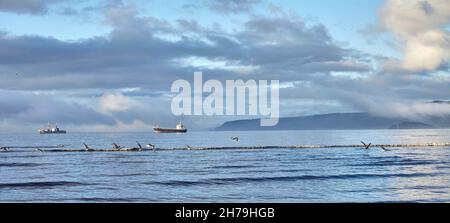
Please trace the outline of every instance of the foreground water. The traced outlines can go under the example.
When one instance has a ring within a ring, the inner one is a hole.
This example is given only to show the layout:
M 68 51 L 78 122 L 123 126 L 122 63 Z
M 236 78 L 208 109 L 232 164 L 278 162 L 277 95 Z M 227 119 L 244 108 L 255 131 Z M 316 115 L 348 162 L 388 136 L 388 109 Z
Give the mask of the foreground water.
M 369 150 L 357 148 L 237 150 L 132 152 L 118 153 L 65 153 L 9 152 L 0 153 L 0 202 L 406 202 L 450 202 L 450 148 L 435 147 L 431 148 L 397 148 L 389 153 L 376 148 Z M 168 148 L 191 146 L 235 146 L 284 145 L 357 144 L 362 140 L 376 144 L 407 143 L 450 142 L 450 130 L 353 130 L 349 131 L 275 131 L 253 132 L 190 132 L 185 134 L 121 133 L 71 133 L 66 135 L 0 134 L 0 146 L 20 146 L 69 144 L 75 148 L 81 148 L 83 142 L 98 148 L 109 148 L 112 142 L 127 146 L 134 146 L 136 140 L 143 144 L 152 143 L 159 147 Z M 231 136 L 240 136 L 240 142 L 231 141 Z

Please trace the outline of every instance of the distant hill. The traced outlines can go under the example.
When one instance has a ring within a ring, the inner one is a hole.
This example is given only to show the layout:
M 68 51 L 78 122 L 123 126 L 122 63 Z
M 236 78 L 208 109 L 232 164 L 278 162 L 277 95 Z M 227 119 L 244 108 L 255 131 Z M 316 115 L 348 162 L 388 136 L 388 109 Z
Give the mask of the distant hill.
M 280 118 L 278 125 L 271 127 L 260 127 L 260 119 L 242 120 L 232 121 L 226 122 L 216 129 L 218 131 L 234 131 L 239 130 L 243 131 L 254 130 L 319 130 L 334 129 L 338 130 L 353 129 L 388 129 L 396 127 L 396 129 L 424 129 L 435 128 L 429 124 L 396 118 L 389 118 L 373 116 L 367 113 L 334 113 L 332 114 L 315 115 L 309 116 Z M 440 117 L 437 121 L 444 123 L 444 121 L 450 124 L 450 118 L 445 119 Z

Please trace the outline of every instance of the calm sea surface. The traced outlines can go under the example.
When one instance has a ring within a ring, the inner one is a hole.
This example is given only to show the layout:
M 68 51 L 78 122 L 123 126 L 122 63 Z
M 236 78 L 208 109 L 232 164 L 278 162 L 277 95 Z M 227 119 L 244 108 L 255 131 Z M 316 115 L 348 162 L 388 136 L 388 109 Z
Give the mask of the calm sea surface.
M 130 152 L 118 153 L 44 153 L 27 150 L 0 153 L 0 202 L 405 202 L 450 202 L 450 148 L 435 147 L 431 148 L 396 148 L 389 152 L 376 148 L 369 150 L 358 148 L 235 150 Z M 375 144 L 406 143 L 450 142 L 450 130 L 361 130 L 331 131 L 275 131 L 253 132 L 190 132 L 185 134 L 123 133 L 70 133 L 66 135 L 0 134 L 0 146 L 21 146 L 71 144 L 70 148 L 81 148 L 83 141 L 95 148 L 110 148 L 112 141 L 128 147 L 135 146 L 136 140 L 143 144 L 151 143 L 162 148 L 183 147 L 187 144 L 194 147 L 219 146 L 306 145 L 358 144 L 361 140 Z M 240 136 L 240 142 L 231 141 L 231 136 Z

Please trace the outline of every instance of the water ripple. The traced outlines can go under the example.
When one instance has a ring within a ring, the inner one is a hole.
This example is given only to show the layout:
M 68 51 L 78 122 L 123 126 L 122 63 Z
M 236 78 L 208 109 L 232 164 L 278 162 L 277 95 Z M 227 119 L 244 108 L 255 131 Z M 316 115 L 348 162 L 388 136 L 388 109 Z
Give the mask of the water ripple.
M 48 165 L 50 164 L 36 163 L 0 163 L 0 167 L 35 167 L 44 165 Z
M 425 177 L 433 176 L 433 174 L 427 173 L 411 173 L 409 174 L 355 174 L 333 175 L 312 175 L 290 176 L 264 177 L 245 177 L 223 178 L 214 178 L 198 181 L 190 181 L 174 180 L 154 182 L 146 182 L 143 184 L 149 184 L 171 186 L 185 186 L 208 185 L 221 185 L 233 183 L 235 184 L 253 182 L 283 182 L 287 181 L 310 180 L 331 180 L 336 179 L 340 180 L 349 179 L 356 179 L 379 178 L 395 178 L 393 177 L 402 178 Z
M 135 202 L 143 199 L 135 198 L 106 198 L 94 197 L 90 197 L 88 198 L 79 198 L 75 199 L 76 201 L 87 202 L 118 202 L 122 203 L 129 202 Z
M 143 176 L 153 176 L 157 174 L 147 173 L 131 173 L 129 174 L 99 174 L 94 176 L 97 177 L 126 177 Z
M 82 183 L 78 182 L 62 181 L 50 181 L 46 182 L 31 182 L 11 183 L 0 183 L 0 189 L 3 188 L 47 188 L 63 186 L 80 186 L 91 185 L 89 184 Z
M 373 162 L 364 163 L 354 164 L 350 164 L 347 166 L 366 166 L 364 167 L 373 166 L 411 166 L 426 165 L 430 165 L 439 164 L 435 162 L 437 161 L 429 160 L 419 160 L 407 159 L 404 159 L 400 160 L 385 160 Z
M 258 167 L 254 165 L 221 165 L 219 166 L 213 166 L 210 168 L 219 169 L 234 169 L 249 168 Z

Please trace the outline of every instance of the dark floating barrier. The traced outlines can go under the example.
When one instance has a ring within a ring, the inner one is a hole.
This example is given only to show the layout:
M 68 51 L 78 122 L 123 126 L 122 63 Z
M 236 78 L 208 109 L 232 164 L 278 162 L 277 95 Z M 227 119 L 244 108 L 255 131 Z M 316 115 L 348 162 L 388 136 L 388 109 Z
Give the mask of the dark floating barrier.
M 40 151 L 42 151 L 42 149 L 59 149 L 64 148 L 67 146 L 71 146 L 68 144 L 58 144 L 60 145 L 44 146 L 0 146 L 0 152 L 7 152 L 12 150 L 13 149 L 32 149 Z
M 69 148 L 65 149 L 63 145 L 53 146 L 41 146 L 19 147 L 1 147 L 0 152 L 18 152 L 18 150 L 11 150 L 14 149 L 22 149 L 21 151 L 25 151 L 23 149 L 33 149 L 38 152 L 130 152 L 161 151 L 170 151 L 191 150 L 195 151 L 204 150 L 253 150 L 276 149 L 310 149 L 333 148 L 361 148 L 370 149 L 370 147 L 377 147 L 382 149 L 385 151 L 391 151 L 385 148 L 403 148 L 426 147 L 450 147 L 450 143 L 433 143 L 411 144 L 379 144 L 375 145 L 369 144 L 369 146 L 363 142 L 363 145 L 359 144 L 347 145 L 305 145 L 283 146 L 248 146 L 218 147 L 197 147 L 187 146 L 183 148 L 128 148 L 118 147 L 109 149 L 105 148 L 96 149 L 88 147 L 81 149 Z
M 0 148 L 3 149 L 37 149 L 60 148 L 64 148 L 68 146 L 70 146 L 70 144 L 58 144 L 60 145 L 43 146 L 1 146 Z

